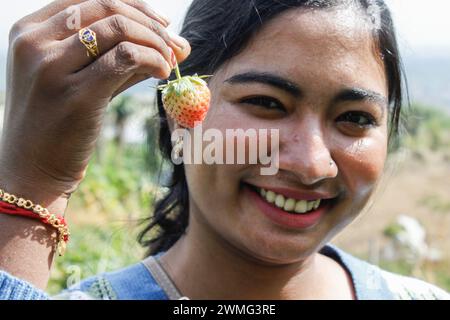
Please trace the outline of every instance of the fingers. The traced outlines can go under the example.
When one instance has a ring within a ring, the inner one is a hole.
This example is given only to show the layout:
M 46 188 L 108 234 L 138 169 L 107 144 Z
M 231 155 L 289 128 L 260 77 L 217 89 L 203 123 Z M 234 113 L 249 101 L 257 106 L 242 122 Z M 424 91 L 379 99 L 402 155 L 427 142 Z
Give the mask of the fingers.
M 145 1 L 141 0 L 121 0 L 123 1 L 129 5 L 145 13 L 146 15 L 155 20 L 163 26 L 168 27 L 170 23 L 170 19 L 166 16 L 161 13 L 156 12 L 153 8 L 148 5 Z
M 162 79 L 168 78 L 171 72 L 171 68 L 159 51 L 143 46 L 129 42 L 122 42 L 105 54 L 88 67 L 73 75 L 72 82 L 81 84 L 77 88 L 81 95 L 89 97 L 93 95 L 97 98 L 107 99 L 120 91 L 125 89 L 130 82 L 140 80 L 141 81 L 151 77 Z
M 34 13 L 23 18 L 15 23 L 10 31 L 10 38 L 14 38 L 19 34 L 31 27 L 40 29 L 39 35 L 42 41 L 47 40 L 63 39 L 64 34 L 67 36 L 81 28 L 92 23 L 92 18 L 83 25 L 83 21 L 86 21 L 85 16 L 86 12 L 82 12 L 82 7 L 87 7 L 92 8 L 93 4 L 104 9 L 97 12 L 91 10 L 91 13 L 111 12 L 112 16 L 117 8 L 122 8 L 125 4 L 130 8 L 132 8 L 148 19 L 153 21 L 164 28 L 170 24 L 168 19 L 151 8 L 142 0 L 58 0 L 50 3 L 50 4 Z M 97 21 L 105 16 L 97 16 Z M 86 3 L 90 3 L 89 7 Z M 47 21 L 51 19 L 50 23 Z
M 78 5 L 83 21 L 81 27 L 89 27 L 97 33 L 99 47 L 102 52 L 107 52 L 116 44 L 123 41 L 129 41 L 159 49 L 162 54 L 166 57 L 168 62 L 171 62 L 168 53 L 168 48 L 162 44 L 160 40 L 155 38 L 154 34 L 161 38 L 165 43 L 173 49 L 179 62 L 184 60 L 190 52 L 190 47 L 188 42 L 184 39 L 176 35 L 168 33 L 163 25 L 149 17 L 141 11 L 123 1 L 108 1 L 90 0 L 81 3 Z M 66 56 L 70 57 L 70 63 L 65 65 L 64 67 L 70 71 L 78 70 L 93 61 L 86 55 L 86 49 L 80 42 L 76 31 L 67 26 L 67 12 L 60 12 L 46 22 L 38 33 L 57 40 L 62 39 L 63 48 L 70 48 L 64 51 Z M 137 7 L 143 7 L 142 1 L 132 0 L 125 0 Z M 109 22 L 98 25 L 100 18 L 110 17 Z M 152 41 L 149 42 L 149 32 L 144 30 L 144 27 L 153 32 Z M 118 35 L 111 35 L 111 30 Z M 147 14 L 152 15 L 151 11 Z M 125 21 L 124 17 L 129 19 Z M 135 21 L 134 25 L 131 21 Z
M 25 18 L 24 21 L 31 23 L 38 23 L 43 22 L 60 13 L 66 13 L 66 19 L 77 10 L 77 6 L 85 2 L 89 2 L 89 0 L 58 0 L 52 2 L 43 8 Z M 155 20 L 165 27 L 167 27 L 170 23 L 169 19 L 162 14 L 157 12 L 142 0 L 95 0 L 98 4 L 106 9 L 120 6 L 120 3 L 125 3 L 133 7 L 142 12 L 142 13 Z M 70 8 L 71 6 L 75 6 L 74 8 Z
M 90 0 L 81 3 L 73 7 L 73 10 L 78 12 L 80 19 L 76 22 L 71 16 L 73 13 L 66 10 L 62 11 L 50 18 L 43 25 L 42 35 L 46 35 L 53 40 L 62 40 L 74 34 L 80 29 L 88 26 L 103 18 L 116 15 L 123 15 L 143 25 L 153 29 L 155 32 L 159 32 L 161 37 L 166 38 L 169 42 L 170 40 L 165 29 L 166 24 L 162 24 L 158 19 L 154 19 L 142 11 L 131 5 L 125 3 L 126 0 L 117 0 L 112 1 L 98 0 Z M 128 0 L 131 4 L 135 1 Z
M 16 35 L 12 38 L 17 47 L 21 47 L 22 41 L 15 41 L 17 37 L 23 38 L 22 34 L 26 33 L 32 44 L 33 50 L 22 51 L 23 55 L 37 57 L 32 53 L 38 51 L 39 55 L 38 59 L 42 60 L 46 68 L 38 68 L 45 71 L 46 79 L 56 79 L 57 75 L 66 77 L 65 81 L 58 81 L 54 83 L 69 83 L 70 89 L 74 88 L 84 97 L 83 91 L 77 89 L 80 85 L 87 91 L 93 91 L 92 94 L 101 93 L 108 97 L 150 77 L 167 78 L 176 62 L 183 62 L 190 53 L 191 49 L 187 40 L 167 31 L 168 20 L 163 17 L 147 6 L 144 1 L 138 0 L 56 0 L 46 7 L 22 20 L 27 22 L 20 22 L 16 24 L 12 34 L 16 31 Z M 87 56 L 87 50 L 78 37 L 78 30 L 69 27 L 67 23 L 70 12 L 69 8 L 78 11 L 81 19 L 78 27 L 88 27 L 96 32 L 100 54 L 95 60 Z
M 49 4 L 35 12 L 21 19 L 21 22 L 26 23 L 39 23 L 44 21 L 61 11 L 65 10 L 72 5 L 80 3 L 87 1 L 88 0 L 56 0 L 58 1 L 53 1 Z
M 171 50 L 165 41 L 157 34 L 152 30 L 124 16 L 118 15 L 114 15 L 94 23 L 89 28 L 97 33 L 97 39 L 100 55 L 102 55 L 112 49 L 120 43 L 125 41 L 152 48 L 158 51 L 164 58 L 171 67 L 175 67 L 171 57 Z M 57 45 L 61 47 L 60 51 L 66 52 L 67 57 L 63 62 L 61 59 L 61 65 L 55 66 L 55 68 L 61 68 L 70 72 L 74 72 L 79 70 L 93 62 L 93 59 L 86 54 L 87 50 L 80 42 L 78 34 L 75 34 Z

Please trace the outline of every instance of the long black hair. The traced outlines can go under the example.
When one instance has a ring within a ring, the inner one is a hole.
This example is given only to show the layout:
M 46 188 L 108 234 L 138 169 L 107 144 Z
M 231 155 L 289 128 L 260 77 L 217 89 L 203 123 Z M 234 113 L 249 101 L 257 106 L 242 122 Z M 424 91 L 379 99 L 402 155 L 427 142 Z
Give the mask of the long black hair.
M 346 5 L 355 5 L 359 7 L 364 16 L 374 23 L 373 34 L 379 53 L 383 59 L 388 80 L 390 109 L 390 130 L 389 137 L 391 141 L 398 136 L 402 98 L 402 70 L 395 30 L 390 12 L 383 0 L 194 0 L 189 8 L 180 34 L 190 42 L 192 50 L 191 55 L 180 66 L 182 74 L 213 74 L 225 62 L 244 50 L 249 41 L 261 28 L 267 22 L 287 10 L 294 8 L 310 8 L 323 9 Z M 188 225 L 189 215 L 189 192 L 183 165 L 171 165 L 170 180 L 167 193 L 155 203 L 154 211 L 149 219 L 145 228 L 139 235 L 139 242 L 148 249 L 149 255 L 168 250 L 184 233 Z M 158 91 L 157 100 L 159 116 L 159 147 L 163 157 L 170 162 L 172 149 L 171 136 L 165 112 L 162 103 L 161 93 Z

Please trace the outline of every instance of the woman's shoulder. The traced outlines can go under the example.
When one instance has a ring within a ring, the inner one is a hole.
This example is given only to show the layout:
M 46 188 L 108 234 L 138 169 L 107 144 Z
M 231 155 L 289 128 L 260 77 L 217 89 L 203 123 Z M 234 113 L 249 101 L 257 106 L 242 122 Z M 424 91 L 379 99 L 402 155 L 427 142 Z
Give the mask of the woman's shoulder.
M 393 273 L 382 269 L 377 266 L 360 259 L 332 245 L 328 245 L 322 251 L 322 253 L 331 256 L 343 266 L 350 273 L 356 292 L 357 298 L 362 300 L 366 299 L 371 300 L 377 299 L 396 300 L 450 300 L 450 294 L 441 289 L 436 286 L 421 280 Z
M 104 273 L 91 277 L 76 284 L 54 297 L 54 299 L 69 300 L 166 300 L 167 296 L 163 290 L 158 284 L 143 262 L 140 262 L 130 266 L 116 271 Z
M 421 280 L 415 278 L 404 276 L 383 270 L 381 270 L 381 275 L 388 285 L 390 289 L 395 295 L 395 299 L 402 300 L 450 300 L 450 294 L 442 289 L 436 286 Z

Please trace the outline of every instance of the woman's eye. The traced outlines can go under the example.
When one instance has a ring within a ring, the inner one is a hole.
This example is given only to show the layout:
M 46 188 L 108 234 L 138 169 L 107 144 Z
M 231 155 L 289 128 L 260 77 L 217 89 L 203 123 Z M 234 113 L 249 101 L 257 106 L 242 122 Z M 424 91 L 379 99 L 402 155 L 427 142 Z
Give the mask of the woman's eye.
M 274 98 L 263 96 L 257 96 L 255 97 L 251 97 L 242 99 L 240 102 L 243 103 L 261 106 L 267 109 L 276 109 L 280 110 L 285 111 L 285 109 L 282 103 L 278 100 Z
M 337 121 L 341 121 L 355 124 L 359 126 L 360 127 L 371 127 L 377 125 L 375 118 L 371 115 L 367 113 L 363 112 L 348 112 L 338 117 Z

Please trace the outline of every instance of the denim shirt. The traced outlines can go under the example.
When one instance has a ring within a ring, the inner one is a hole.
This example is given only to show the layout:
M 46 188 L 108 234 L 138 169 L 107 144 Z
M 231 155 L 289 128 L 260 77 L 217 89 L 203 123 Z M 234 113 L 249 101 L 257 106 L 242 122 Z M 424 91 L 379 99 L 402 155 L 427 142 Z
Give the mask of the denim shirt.
M 450 295 L 444 291 L 423 281 L 390 273 L 357 258 L 331 245 L 327 245 L 320 252 L 336 261 L 350 274 L 357 300 L 434 300 L 441 299 L 450 300 Z M 89 278 L 74 286 L 64 291 L 53 299 L 89 300 L 93 299 L 114 300 L 168 300 L 169 296 L 154 278 L 145 265 L 141 262 L 123 269 Z M 13 277 L 0 271 L 0 300 L 29 299 L 51 299 L 48 295 L 22 280 Z M 155 257 L 162 256 L 162 252 Z

